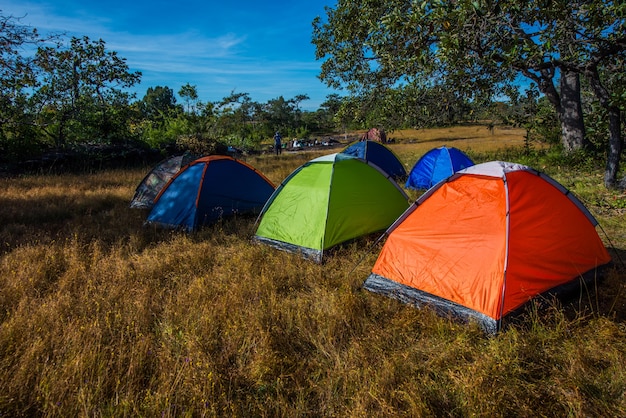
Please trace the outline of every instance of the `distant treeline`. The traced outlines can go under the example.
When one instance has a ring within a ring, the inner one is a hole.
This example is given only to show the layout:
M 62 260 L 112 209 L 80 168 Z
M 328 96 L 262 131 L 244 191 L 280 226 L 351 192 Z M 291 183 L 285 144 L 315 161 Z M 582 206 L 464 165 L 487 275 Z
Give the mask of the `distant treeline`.
M 125 59 L 107 49 L 104 41 L 57 35 L 44 37 L 12 16 L 2 16 L 0 10 L 0 31 L 5 40 L 0 47 L 0 163 L 27 166 L 44 155 L 50 165 L 76 160 L 71 165 L 89 163 L 97 166 L 113 160 L 121 161 L 141 149 L 141 158 L 188 150 L 199 153 L 219 152 L 230 146 L 243 151 L 259 151 L 277 130 L 286 138 L 309 138 L 374 127 L 390 130 L 411 127 L 441 126 L 484 120 L 527 127 L 529 138 L 558 143 L 558 123 L 554 112 L 533 89 L 507 103 L 466 101 L 459 99 L 451 89 L 436 87 L 422 88 L 418 91 L 399 88 L 362 96 L 342 97 L 336 94 L 330 94 L 316 111 L 301 110 L 301 103 L 310 99 L 305 93 L 292 98 L 277 97 L 264 103 L 254 101 L 249 93 L 234 92 L 218 101 L 206 102 L 199 99 L 196 87 L 188 82 L 176 92 L 168 86 L 149 87 L 142 98 L 137 98 L 129 89 L 141 81 L 142 73 L 130 71 Z M 88 158 L 72 157 L 80 152 Z

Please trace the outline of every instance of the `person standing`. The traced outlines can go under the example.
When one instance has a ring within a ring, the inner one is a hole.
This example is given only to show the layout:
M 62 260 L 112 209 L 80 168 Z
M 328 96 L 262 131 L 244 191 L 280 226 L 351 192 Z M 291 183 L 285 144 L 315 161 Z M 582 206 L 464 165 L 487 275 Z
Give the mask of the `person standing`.
M 282 138 L 279 132 L 277 131 L 274 136 L 274 144 L 275 154 L 277 155 L 281 154 L 282 150 Z

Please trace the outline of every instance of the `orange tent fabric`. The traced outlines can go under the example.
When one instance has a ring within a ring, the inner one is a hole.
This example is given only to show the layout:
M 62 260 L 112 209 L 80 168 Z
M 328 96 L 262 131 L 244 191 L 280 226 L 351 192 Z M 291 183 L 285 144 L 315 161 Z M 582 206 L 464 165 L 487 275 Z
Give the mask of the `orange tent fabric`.
M 498 330 L 502 318 L 521 307 L 534 297 L 567 284 L 575 283 L 587 273 L 610 262 L 610 257 L 595 229 L 597 222 L 577 199 L 553 179 L 526 166 L 501 162 L 491 162 L 470 167 L 457 173 L 419 198 L 388 231 L 388 237 L 364 287 L 373 291 L 397 297 L 408 302 L 433 304 L 447 312 L 477 318 L 489 331 Z

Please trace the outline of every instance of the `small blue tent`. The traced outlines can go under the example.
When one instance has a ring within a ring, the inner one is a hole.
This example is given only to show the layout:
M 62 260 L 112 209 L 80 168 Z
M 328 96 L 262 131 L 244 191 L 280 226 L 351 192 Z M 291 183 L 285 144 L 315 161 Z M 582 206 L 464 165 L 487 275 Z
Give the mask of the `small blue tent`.
M 474 165 L 474 162 L 464 153 L 457 148 L 451 147 L 449 148 L 444 146 L 438 148 L 432 149 L 422 156 L 416 163 L 410 172 L 404 187 L 415 189 L 428 189 L 440 181 L 447 178 L 456 172 L 463 169 Z
M 396 155 L 386 146 L 378 142 L 370 140 L 364 140 L 355 142 L 346 147 L 341 153 L 365 160 L 377 166 L 395 180 L 406 178 L 407 174 L 403 165 Z
M 154 204 L 146 223 L 190 231 L 215 222 L 221 218 L 239 214 L 258 214 L 276 188 L 264 175 L 246 163 L 228 156 L 214 155 L 197 159 L 181 169 L 163 188 L 155 200 Z

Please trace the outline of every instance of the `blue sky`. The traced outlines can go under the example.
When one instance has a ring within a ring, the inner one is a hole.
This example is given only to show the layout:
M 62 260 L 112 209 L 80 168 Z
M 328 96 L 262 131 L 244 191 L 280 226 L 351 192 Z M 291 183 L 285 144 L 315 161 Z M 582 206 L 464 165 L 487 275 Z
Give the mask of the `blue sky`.
M 311 99 L 301 103 L 301 109 L 316 110 L 329 94 L 338 93 L 327 88 L 318 78 L 321 62 L 315 60 L 315 47 L 311 44 L 312 22 L 316 16 L 325 16 L 324 6 L 334 7 L 335 0 L 278 1 L 268 2 L 245 0 L 174 1 L 118 0 L 95 1 L 57 0 L 38 1 L 24 0 L 0 0 L 0 9 L 5 16 L 23 17 L 19 22 L 33 27 L 44 33 L 49 31 L 64 32 L 71 36 L 87 36 L 94 40 L 103 39 L 110 50 L 125 58 L 131 70 L 142 71 L 142 83 L 133 89 L 139 99 L 143 97 L 148 87 L 165 86 L 172 88 L 176 94 L 185 83 L 196 85 L 200 99 L 204 102 L 219 100 L 233 92 L 249 94 L 252 100 L 263 103 L 280 96 L 289 99 L 301 94 L 307 94 Z

